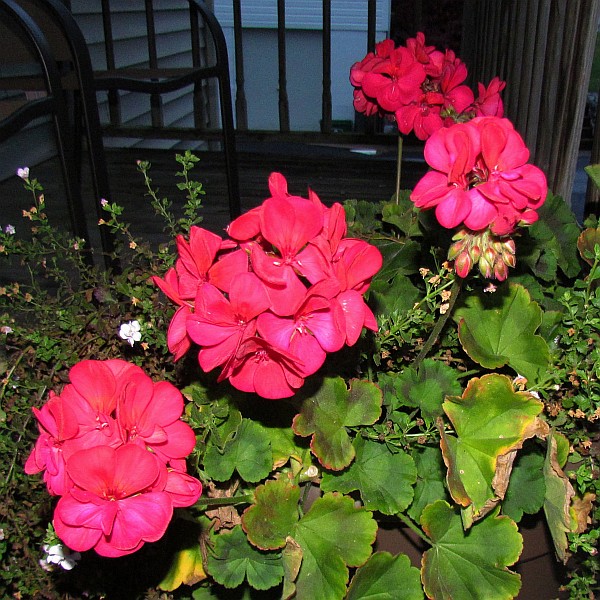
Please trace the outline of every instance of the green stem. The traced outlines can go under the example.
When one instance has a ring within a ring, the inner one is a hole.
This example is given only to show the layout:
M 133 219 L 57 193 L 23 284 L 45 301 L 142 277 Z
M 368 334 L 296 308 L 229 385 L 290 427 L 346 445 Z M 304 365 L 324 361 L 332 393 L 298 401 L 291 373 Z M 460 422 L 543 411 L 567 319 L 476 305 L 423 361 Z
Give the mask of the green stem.
M 456 277 L 452 285 L 448 309 L 439 319 L 436 323 L 429 337 L 425 343 L 421 351 L 415 360 L 413 364 L 414 369 L 417 370 L 437 340 L 442 330 L 452 313 L 454 305 L 458 296 L 462 282 L 461 277 Z
M 399 204 L 399 199 L 401 176 L 402 165 L 403 143 L 403 139 L 401 135 L 398 135 L 398 141 L 397 164 L 396 179 L 395 200 L 396 204 Z
M 248 494 L 234 497 L 214 498 L 201 498 L 193 505 L 195 508 L 202 509 L 208 507 L 213 507 L 243 504 L 249 504 L 253 502 L 254 498 L 254 494 Z
M 396 514 L 400 520 L 418 536 L 428 544 L 428 545 L 433 546 L 434 544 L 432 540 L 426 536 L 424 532 L 414 523 L 410 517 L 401 513 Z

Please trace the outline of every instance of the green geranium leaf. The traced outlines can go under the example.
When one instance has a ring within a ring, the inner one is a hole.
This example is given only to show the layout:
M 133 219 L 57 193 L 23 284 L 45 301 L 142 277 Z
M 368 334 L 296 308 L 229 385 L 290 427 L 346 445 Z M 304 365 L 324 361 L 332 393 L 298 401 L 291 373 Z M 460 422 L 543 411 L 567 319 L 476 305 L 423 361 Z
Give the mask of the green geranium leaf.
M 381 390 L 374 384 L 367 381 L 355 380 L 351 381 L 349 390 L 341 377 L 336 378 L 325 378 L 317 390 L 308 388 L 302 393 L 303 398 L 300 413 L 294 418 L 293 429 L 296 434 L 304 437 L 312 435 L 311 449 L 322 465 L 333 470 L 341 470 L 350 464 L 354 457 L 354 450 L 346 427 L 374 424 L 381 414 L 382 396 Z
M 246 509 L 242 517 L 242 525 L 248 536 L 248 540 L 254 545 L 263 550 L 274 550 L 285 546 L 287 537 L 298 520 L 298 504 L 300 497 L 300 488 L 288 482 L 284 479 L 269 481 L 255 489 L 255 504 Z
M 385 444 L 367 440 L 361 437 L 357 437 L 353 444 L 356 454 L 356 459 L 347 469 L 338 474 L 323 473 L 321 488 L 325 491 L 339 491 L 343 493 L 359 490 L 365 507 L 373 511 L 377 510 L 384 514 L 392 515 L 404 511 L 411 502 L 413 497 L 413 485 L 416 480 L 416 469 L 412 457 L 402 451 L 392 453 Z
M 584 167 L 584 169 L 597 188 L 600 189 L 600 164 L 592 164 Z
M 433 547 L 424 553 L 422 563 L 422 579 L 427 597 L 439 600 L 507 600 L 516 596 L 520 588 L 520 576 L 506 568 L 516 562 L 522 550 L 522 539 L 514 522 L 506 516 L 497 517 L 497 510 L 475 525 L 467 533 L 463 529 L 460 516 L 444 501 L 439 500 L 424 509 L 421 519 L 421 523 L 426 533 L 431 539 Z
M 386 552 L 375 552 L 363 566 L 358 569 L 351 582 L 346 600 L 420 600 L 424 597 L 420 579 L 420 570 L 411 566 L 409 558 L 403 554 L 394 556 Z
M 399 229 L 402 233 L 408 237 L 412 237 L 422 235 L 414 205 L 407 196 L 400 196 L 398 203 L 394 202 L 385 204 L 382 210 L 382 221 L 393 225 Z
M 508 516 L 518 523 L 524 514 L 535 514 L 543 507 L 546 489 L 543 472 L 544 458 L 543 454 L 536 449 L 532 449 L 528 452 L 519 454 L 514 464 L 510 480 L 502 506 L 502 513 Z
M 363 508 L 356 508 L 352 498 L 336 494 L 328 493 L 315 501 L 308 512 L 300 519 L 292 536 L 298 543 L 302 549 L 303 558 L 296 582 L 297 598 L 326 598 L 330 600 L 336 600 L 344 598 L 349 577 L 348 567 L 356 567 L 366 562 L 372 551 L 372 545 L 376 538 L 377 524 L 370 512 Z
M 431 359 L 425 359 L 417 371 L 411 367 L 407 368 L 399 376 L 396 385 L 401 403 L 407 406 L 420 408 L 424 418 L 434 419 L 443 414 L 442 405 L 445 396 L 461 394 L 461 387 L 458 381 L 458 372 L 442 362 Z
M 469 507 L 472 518 L 479 518 L 491 510 L 504 495 L 507 487 L 514 455 L 509 454 L 522 446 L 524 440 L 538 434 L 545 426 L 536 416 L 543 410 L 543 404 L 528 392 L 516 392 L 510 379 L 504 375 L 490 374 L 471 379 L 462 397 L 449 397 L 444 403 L 443 408 L 455 429 L 456 437 L 442 433 L 441 447 L 448 470 L 447 479 L 449 490 L 454 500 L 464 507 Z
M 383 257 L 383 265 L 381 269 L 373 279 L 378 280 L 389 281 L 400 275 L 407 275 L 415 273 L 417 269 L 418 262 L 417 258 L 420 252 L 420 245 L 416 242 L 412 240 L 405 241 L 392 238 L 381 241 L 376 241 L 375 244 L 381 252 Z
M 548 193 L 546 200 L 538 210 L 539 218 L 528 230 L 528 234 L 534 245 L 533 251 L 523 255 L 523 259 L 537 276 L 549 281 L 556 279 L 557 265 L 569 277 L 575 277 L 580 271 L 580 266 L 576 250 L 576 243 L 580 232 L 580 228 L 573 213 L 570 208 L 561 197 Z
M 219 481 L 225 481 L 231 478 L 235 469 L 239 474 L 241 478 L 249 482 L 256 482 L 268 476 L 273 466 L 273 460 L 268 436 L 264 429 L 256 422 L 249 419 L 243 419 L 234 437 L 228 440 L 222 451 L 215 445 L 210 445 L 207 449 L 204 459 L 205 471 L 210 478 Z
M 571 532 L 571 518 L 570 511 L 571 501 L 575 494 L 574 490 L 568 479 L 559 464 L 558 449 L 559 445 L 554 435 L 550 434 L 547 439 L 547 449 L 543 472 L 546 486 L 546 493 L 544 503 L 544 510 L 549 528 L 558 558 L 565 563 L 569 558 L 567 534 Z
M 403 276 L 394 278 L 391 283 L 383 279 L 373 281 L 369 291 L 369 303 L 373 308 L 376 315 L 390 315 L 400 312 L 409 311 L 414 305 L 420 297 L 420 291 L 412 283 L 408 277 Z
M 259 551 L 250 544 L 240 526 L 236 526 L 229 532 L 216 534 L 212 537 L 213 543 L 213 553 L 208 557 L 207 569 L 215 581 L 228 588 L 234 588 L 242 584 L 245 578 L 254 589 L 265 590 L 271 588 L 281 582 L 284 572 L 280 553 Z
M 532 302 L 526 289 L 519 285 L 509 285 L 504 294 L 500 290 L 494 294 L 468 296 L 465 306 L 455 311 L 455 317 L 459 323 L 459 337 L 462 345 L 471 358 L 488 369 L 495 369 L 508 365 L 521 375 L 532 381 L 538 381 L 548 368 L 549 360 L 549 352 L 547 344 L 541 336 L 534 334 L 542 321 L 542 311 L 537 303 Z
M 414 499 L 408 510 L 409 516 L 418 522 L 422 512 L 425 507 L 437 500 L 444 500 L 448 498 L 446 487 L 444 483 L 445 473 L 444 464 L 441 451 L 439 447 L 424 447 L 415 450 L 412 455 L 414 459 L 417 470 L 417 480 L 414 489 Z

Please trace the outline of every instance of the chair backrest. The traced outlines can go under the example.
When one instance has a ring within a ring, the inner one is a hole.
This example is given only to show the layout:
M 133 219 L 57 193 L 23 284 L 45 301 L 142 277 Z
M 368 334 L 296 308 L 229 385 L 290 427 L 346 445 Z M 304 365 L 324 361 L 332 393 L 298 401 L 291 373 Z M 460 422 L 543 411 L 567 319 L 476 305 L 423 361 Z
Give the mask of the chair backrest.
M 44 91 L 39 97 L 30 100 L 23 95 L 7 95 L 5 101 L 11 101 L 15 110 L 4 110 L 3 119 L 0 123 L 0 141 L 4 141 L 32 121 L 44 115 L 64 115 L 60 109 L 61 82 L 56 63 L 53 58 L 50 46 L 45 36 L 34 20 L 14 0 L 1 0 L 0 5 L 0 63 L 3 67 L 0 79 L 0 90 L 22 91 L 31 89 Z M 37 80 L 35 86 L 30 83 L 32 79 Z
M 85 215 L 78 192 L 76 168 L 72 146 L 69 142 L 71 130 L 64 100 L 64 95 L 57 63 L 53 56 L 49 42 L 36 22 L 15 0 L 0 0 L 0 38 L 9 40 L 15 45 L 14 52 L 10 53 L 13 58 L 21 56 L 27 61 L 24 65 L 26 74 L 21 77 L 16 73 L 0 79 L 0 88 L 18 90 L 22 80 L 40 79 L 43 83 L 43 94 L 36 98 L 7 98 L 8 102 L 17 101 L 16 108 L 0 121 L 0 142 L 4 142 L 33 121 L 44 116 L 50 116 L 53 123 L 57 148 L 61 164 L 67 200 L 67 205 L 73 231 L 78 237 L 89 239 Z M 38 70 L 30 70 L 31 65 L 37 65 Z M 4 54 L 0 54 L 0 62 L 5 60 Z M 21 50 L 16 49 L 20 42 Z
M 127 9 L 139 17 L 141 13 L 133 11 L 135 6 L 143 6 L 145 46 L 146 50 L 136 64 L 120 68 L 121 60 L 118 54 L 118 40 L 114 32 L 117 25 L 123 27 L 123 13 L 117 22 L 109 0 L 101 0 L 104 35 L 106 70 L 94 70 L 96 90 L 108 92 L 110 125 L 104 128 L 107 134 L 136 138 L 211 139 L 222 136 L 229 191 L 229 207 L 232 218 L 240 214 L 239 187 L 228 55 L 224 34 L 216 18 L 203 0 L 187 0 L 176 5 L 187 5 L 188 16 L 185 25 L 178 21 L 177 27 L 189 36 L 186 46 L 188 61 L 184 64 L 174 57 L 161 58 L 160 30 L 164 20 L 170 28 L 169 15 L 176 12 L 159 10 L 158 2 L 147 0 L 127 3 Z M 187 88 L 191 90 L 193 125 L 185 128 L 168 122 L 163 111 L 163 95 Z M 122 91 L 147 94 L 150 98 L 150 124 L 139 126 L 139 120 L 122 115 Z M 210 102 L 207 87 L 210 80 L 216 80 L 218 102 Z M 216 115 L 220 115 L 220 124 L 215 125 Z M 136 48 L 141 48 L 139 39 Z

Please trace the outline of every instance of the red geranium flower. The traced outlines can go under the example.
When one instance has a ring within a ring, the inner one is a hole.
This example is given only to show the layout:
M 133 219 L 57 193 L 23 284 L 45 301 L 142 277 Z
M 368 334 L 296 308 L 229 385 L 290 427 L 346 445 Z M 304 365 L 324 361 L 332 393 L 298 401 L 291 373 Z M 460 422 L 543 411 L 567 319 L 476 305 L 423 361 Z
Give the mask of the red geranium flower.
M 435 207 L 437 220 L 445 227 L 452 228 L 462 224 L 475 232 L 487 228 L 497 235 L 509 235 L 519 223 L 530 224 L 537 220 L 536 210 L 545 202 L 547 191 L 546 178 L 540 169 L 527 163 L 529 152 L 522 139 L 508 120 L 495 117 L 481 117 L 463 124 L 457 124 L 437 132 L 426 142 L 425 157 L 432 169 L 416 185 L 411 198 L 417 207 L 425 209 Z
M 244 273 L 233 281 L 228 300 L 215 286 L 207 285 L 200 288 L 196 302 L 195 312 L 187 317 L 187 329 L 191 338 L 202 347 L 198 357 L 200 365 L 206 372 L 216 367 L 225 363 L 235 355 L 239 346 L 245 338 L 254 335 L 256 328 L 256 317 L 270 307 L 271 303 L 265 287 L 254 273 Z
M 79 451 L 70 458 L 68 465 L 69 474 L 76 485 L 58 501 L 54 516 L 54 525 L 57 535 L 73 550 L 82 551 L 94 548 L 98 554 L 110 557 L 122 556 L 136 551 L 146 542 L 156 541 L 162 537 L 172 517 L 173 505 L 170 495 L 162 490 L 154 490 L 153 486 L 162 479 L 163 485 L 166 480 L 166 469 L 153 454 L 135 445 L 128 444 L 115 449 L 104 445 Z

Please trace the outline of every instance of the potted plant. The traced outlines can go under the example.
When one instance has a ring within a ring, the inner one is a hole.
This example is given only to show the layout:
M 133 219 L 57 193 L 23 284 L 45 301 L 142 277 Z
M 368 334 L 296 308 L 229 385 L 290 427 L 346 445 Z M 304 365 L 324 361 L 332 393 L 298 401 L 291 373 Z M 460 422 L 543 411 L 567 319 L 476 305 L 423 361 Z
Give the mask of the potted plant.
M 139 163 L 155 207 L 174 236 L 175 252 L 163 247 L 156 252 L 130 235 L 119 206 L 105 202 L 105 225 L 124 237 L 122 274 L 96 272 L 80 260 L 79 241 L 60 242 L 45 218 L 39 182 L 21 173 L 37 204 L 27 216 L 35 223 L 34 243 L 24 243 L 4 228 L 2 252 L 48 258 L 42 268 L 72 293 L 12 286 L 0 293 L 24 310 L 42 297 L 60 306 L 58 326 L 75 337 L 67 351 L 33 321 L 4 317 L 10 359 L 3 390 L 7 426 L 29 420 L 22 377 L 39 361 L 46 385 L 57 389 L 48 399 L 39 388 L 34 410 L 39 432 L 33 451 L 22 435 L 11 439 L 14 457 L 10 481 L 23 496 L 27 479 L 16 473 L 21 456 L 28 473 L 40 472 L 55 501 L 49 506 L 38 483 L 28 503 L 54 513 L 47 535 L 44 563 L 72 567 L 78 552 L 85 556 L 60 582 L 71 594 L 107 592 L 104 573 L 139 557 L 153 587 L 145 597 L 235 598 L 514 598 L 522 585 L 513 567 L 524 549 L 519 527 L 524 515 L 544 515 L 557 557 L 572 572 L 564 587 L 573 598 L 592 597 L 596 582 L 599 387 L 600 229 L 593 217 L 581 228 L 562 199 L 547 192 L 544 174 L 528 161 L 529 153 L 520 135 L 502 114 L 499 79 L 481 90 L 477 99 L 462 84 L 467 69 L 451 52 L 439 53 L 419 35 L 401 48 L 386 40 L 352 69 L 356 106 L 368 113 L 393 113 L 402 134 L 414 129 L 426 141 L 424 155 L 431 169 L 412 191 L 399 189 L 392 200 L 378 205 L 354 200 L 326 207 L 312 189 L 305 198 L 289 192 L 284 175 L 272 173 L 266 202 L 231 223 L 224 239 L 199 227 L 196 212 L 203 189 L 187 177 L 196 160 L 190 153 L 178 157 L 187 197 L 185 214 L 178 220 L 152 189 L 147 163 Z M 382 530 L 402 527 L 421 543 L 422 559 L 414 565 L 406 554 L 378 550 Z M 122 570 L 111 594 L 126 593 Z M 56 256 L 68 257 L 69 270 L 62 269 Z M 63 273 L 77 272 L 77 288 Z M 57 325 L 41 310 L 46 328 Z

